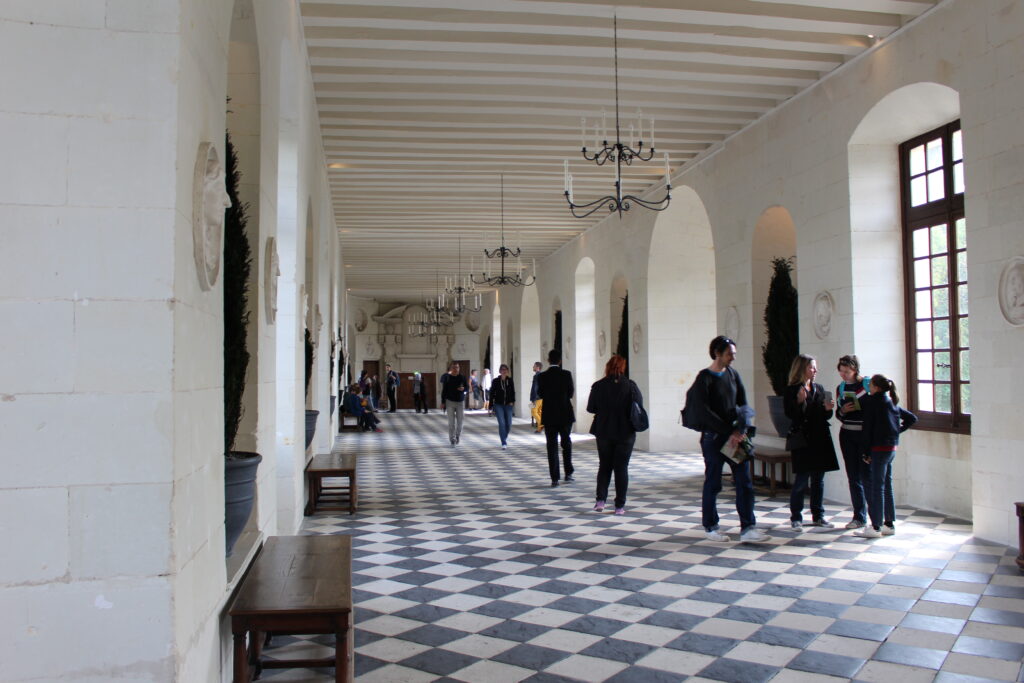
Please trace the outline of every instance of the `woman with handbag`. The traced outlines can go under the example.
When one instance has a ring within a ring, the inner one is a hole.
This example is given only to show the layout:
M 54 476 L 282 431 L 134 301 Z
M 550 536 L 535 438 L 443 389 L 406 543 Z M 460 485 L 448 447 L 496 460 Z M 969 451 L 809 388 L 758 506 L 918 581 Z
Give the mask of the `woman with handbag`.
M 510 429 L 514 404 L 516 399 L 514 382 L 509 375 L 510 371 L 508 365 L 502 363 L 499 370 L 499 377 L 491 382 L 490 395 L 490 406 L 497 419 L 502 450 L 507 449 L 507 440 Z M 488 371 L 485 377 L 490 376 Z
M 612 473 L 615 479 L 615 515 L 623 515 L 628 485 L 628 466 L 636 436 L 636 431 L 631 418 L 634 401 L 642 410 L 642 396 L 636 383 L 624 376 L 627 361 L 621 356 L 614 354 L 605 366 L 605 377 L 592 385 L 587 405 L 587 411 L 595 415 L 590 430 L 596 438 L 599 463 L 594 511 L 600 512 L 604 510 Z
M 810 506 L 814 526 L 829 528 L 835 526 L 825 518 L 823 503 L 824 493 L 823 489 L 825 472 L 839 470 L 839 465 L 828 421 L 833 416 L 834 402 L 820 384 L 814 382 L 818 370 L 815 358 L 806 354 L 799 354 L 792 363 L 789 378 L 790 384 L 784 393 L 784 411 L 793 423 L 785 445 L 791 453 L 794 479 L 790 500 L 791 526 L 795 532 L 803 529 L 802 514 L 805 492 L 810 487 Z

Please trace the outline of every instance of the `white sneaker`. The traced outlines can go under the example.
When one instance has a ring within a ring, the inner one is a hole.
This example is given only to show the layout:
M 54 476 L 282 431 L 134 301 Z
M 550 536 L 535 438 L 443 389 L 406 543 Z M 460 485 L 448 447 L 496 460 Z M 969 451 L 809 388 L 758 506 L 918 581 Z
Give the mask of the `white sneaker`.
M 854 532 L 854 535 L 863 538 L 878 538 L 882 535 L 879 530 L 875 529 L 871 526 L 864 526 Z
M 729 536 L 720 532 L 717 530 L 706 531 L 706 539 L 710 541 L 719 542 L 728 542 L 731 540 Z
M 880 529 L 880 534 L 883 536 L 890 536 L 896 534 L 894 526 L 884 525 Z
M 751 543 L 758 543 L 767 541 L 770 537 L 766 533 L 755 527 L 749 527 L 740 534 L 740 542 Z
M 866 524 L 862 521 L 856 520 L 852 520 L 845 525 L 845 529 L 849 530 L 853 530 L 863 528 Z
M 801 521 L 791 521 L 791 527 L 793 531 L 800 532 L 804 529 Z

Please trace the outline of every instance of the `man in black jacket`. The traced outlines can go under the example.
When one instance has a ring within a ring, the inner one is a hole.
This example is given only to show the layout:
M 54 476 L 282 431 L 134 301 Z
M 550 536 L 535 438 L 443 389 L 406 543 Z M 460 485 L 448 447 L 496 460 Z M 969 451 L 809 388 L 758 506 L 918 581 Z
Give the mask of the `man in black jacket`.
M 572 447 L 570 431 L 575 418 L 571 400 L 574 394 L 574 386 L 571 372 L 560 368 L 561 353 L 553 348 L 548 354 L 549 368 L 538 376 L 538 397 L 542 402 L 541 419 L 546 437 L 551 487 L 559 486 L 560 474 L 558 455 L 558 442 L 561 442 L 566 483 L 573 481 Z
M 389 413 L 395 413 L 397 409 L 397 391 L 400 381 L 399 374 L 393 370 L 389 363 L 385 365 L 386 375 L 386 381 L 387 393 L 389 404 Z
M 441 377 L 440 382 L 442 386 L 442 407 L 446 412 L 448 417 L 449 435 L 451 446 L 457 445 L 460 439 L 464 418 L 465 400 L 468 388 L 468 382 L 465 376 L 461 374 L 459 363 L 451 362 L 447 373 Z

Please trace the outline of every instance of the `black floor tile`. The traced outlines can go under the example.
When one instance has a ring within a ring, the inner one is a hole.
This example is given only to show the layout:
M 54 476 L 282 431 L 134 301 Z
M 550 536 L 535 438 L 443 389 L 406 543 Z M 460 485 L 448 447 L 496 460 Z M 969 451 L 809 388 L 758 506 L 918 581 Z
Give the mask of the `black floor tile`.
M 1014 643 L 969 636 L 960 636 L 952 648 L 952 652 L 981 656 L 1020 662 L 1024 660 L 1024 643 Z
M 657 648 L 649 645 L 612 638 L 606 638 L 580 651 L 579 654 L 632 664 Z
M 747 640 L 771 645 L 803 649 L 813 641 L 818 635 L 817 633 L 775 626 L 764 626 L 749 637 Z
M 831 635 L 835 635 L 879 642 L 884 641 L 893 630 L 892 626 L 852 620 L 840 619 L 833 623 L 825 632 Z
M 963 629 L 966 623 L 966 619 L 960 619 L 948 617 L 944 617 L 915 613 L 910 613 L 905 616 L 900 625 L 902 627 L 938 632 L 955 635 L 959 634 Z
M 446 675 L 468 666 L 479 660 L 479 658 L 447 650 L 435 648 L 418 654 L 400 661 L 398 664 L 417 670 L 430 672 L 439 675 Z
M 699 676 L 706 678 L 733 683 L 760 683 L 769 681 L 779 672 L 780 668 L 749 662 L 724 658 L 720 658 L 699 672 Z
M 872 659 L 921 668 L 940 669 L 948 653 L 945 651 L 911 646 L 894 643 L 884 643 L 876 652 Z
M 542 670 L 563 659 L 569 657 L 571 653 L 549 648 L 524 643 L 492 657 L 492 660 L 524 668 L 536 670 Z
M 858 658 L 816 651 L 804 651 L 798 655 L 787 664 L 786 668 L 819 674 L 851 678 L 857 673 L 866 661 Z
M 739 640 L 731 639 L 718 636 L 690 632 L 686 633 L 665 645 L 664 647 L 716 656 L 722 656 L 738 644 Z

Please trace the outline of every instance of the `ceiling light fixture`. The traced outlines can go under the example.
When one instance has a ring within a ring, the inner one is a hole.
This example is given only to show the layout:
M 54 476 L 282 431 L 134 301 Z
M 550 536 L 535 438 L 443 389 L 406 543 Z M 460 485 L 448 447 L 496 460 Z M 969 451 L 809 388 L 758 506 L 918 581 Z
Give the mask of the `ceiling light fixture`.
M 671 181 L 668 154 L 664 152 L 666 194 L 658 201 L 647 200 L 633 195 L 622 195 L 622 164 L 631 165 L 634 160 L 650 161 L 655 155 L 653 118 L 650 122 L 649 128 L 650 142 L 645 153 L 643 137 L 644 131 L 641 111 L 637 111 L 637 131 L 631 123 L 629 145 L 622 142 L 619 108 L 617 27 L 617 15 L 613 19 L 614 76 L 615 90 L 615 140 L 613 144 L 609 144 L 603 111 L 600 129 L 594 122 L 595 146 L 599 150 L 588 154 L 585 140 L 587 125 L 585 117 L 581 120 L 582 152 L 583 158 L 600 166 L 610 162 L 616 164 L 615 193 L 584 204 L 575 204 L 573 193 L 573 178 L 570 174 L 568 159 L 564 163 L 564 195 L 575 218 L 585 218 L 606 205 L 609 212 L 618 212 L 620 216 L 634 204 L 656 211 L 667 209 L 671 199 Z M 634 134 L 640 138 L 634 147 Z
M 533 274 L 524 277 L 521 255 L 521 247 L 517 246 L 513 249 L 506 246 L 504 236 L 503 183 L 503 175 L 500 176 L 500 245 L 492 250 L 483 249 L 487 264 L 482 263 L 479 278 L 473 273 L 473 262 L 471 257 L 470 279 L 475 284 L 486 285 L 496 287 L 509 285 L 519 287 L 532 286 L 536 281 L 536 273 L 535 260 L 533 264 Z M 491 260 L 501 259 L 496 273 L 492 275 L 491 266 Z M 506 272 L 506 260 L 516 259 L 514 266 L 510 263 Z

